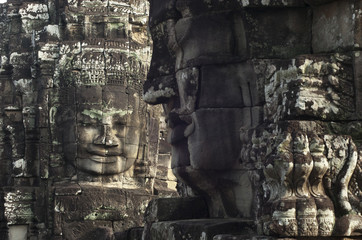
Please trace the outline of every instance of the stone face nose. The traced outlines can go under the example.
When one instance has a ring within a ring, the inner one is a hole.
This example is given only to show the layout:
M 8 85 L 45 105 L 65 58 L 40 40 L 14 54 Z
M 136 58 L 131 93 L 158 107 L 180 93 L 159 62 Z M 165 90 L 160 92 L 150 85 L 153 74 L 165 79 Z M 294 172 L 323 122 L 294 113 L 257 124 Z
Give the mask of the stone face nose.
M 100 131 L 99 135 L 95 137 L 94 141 L 92 142 L 96 145 L 104 145 L 108 147 L 114 147 L 118 146 L 118 142 L 115 138 L 109 125 L 102 125 Z

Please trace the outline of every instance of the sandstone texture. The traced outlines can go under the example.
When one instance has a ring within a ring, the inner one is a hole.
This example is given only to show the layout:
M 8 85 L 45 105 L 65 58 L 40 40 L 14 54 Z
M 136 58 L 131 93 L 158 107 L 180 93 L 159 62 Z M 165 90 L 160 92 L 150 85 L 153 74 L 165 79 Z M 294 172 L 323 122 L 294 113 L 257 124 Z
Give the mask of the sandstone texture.
M 340 1 L 326 0 L 320 1 L 228 0 L 224 1 L 210 0 L 191 1 L 175 0 L 164 1 L 152 0 L 150 4 L 150 31 L 154 42 L 153 55 L 147 80 L 144 86 L 144 100 L 151 104 L 162 104 L 167 115 L 170 134 L 169 141 L 172 147 L 172 170 L 182 183 L 184 196 L 198 196 L 206 201 L 210 221 L 221 218 L 230 220 L 234 219 L 251 220 L 255 225 L 242 226 L 237 233 L 231 231 L 227 233 L 220 229 L 210 235 L 198 236 L 198 230 L 191 230 L 184 219 L 155 220 L 145 228 L 144 236 L 154 239 L 306 239 L 360 238 L 362 233 L 361 156 L 360 114 L 361 48 L 361 0 Z M 177 234 L 184 231 L 182 227 L 187 228 L 192 236 Z M 203 220 L 198 219 L 196 225 L 201 225 Z M 161 236 L 162 229 L 169 231 Z M 208 226 L 206 219 L 203 226 Z
M 150 63 L 152 42 L 147 31 L 149 5 L 148 1 L 89 1 L 64 1 L 52 0 L 26 1 L 10 0 L 0 6 L 0 120 L 1 124 L 0 133 L 0 186 L 0 239 L 33 239 L 55 240 L 66 239 L 130 239 L 142 235 L 143 217 L 149 201 L 160 196 L 176 196 L 176 179 L 172 173 L 170 162 L 170 147 L 166 140 L 167 131 L 160 107 L 147 106 L 142 100 L 142 88 Z

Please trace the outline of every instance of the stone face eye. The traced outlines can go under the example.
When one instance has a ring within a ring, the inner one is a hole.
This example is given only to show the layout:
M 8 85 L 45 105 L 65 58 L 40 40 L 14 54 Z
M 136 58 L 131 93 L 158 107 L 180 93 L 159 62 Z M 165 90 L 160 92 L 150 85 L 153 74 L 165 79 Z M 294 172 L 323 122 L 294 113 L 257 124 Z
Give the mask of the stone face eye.
M 98 125 L 96 124 L 100 121 L 99 120 L 92 118 L 88 116 L 82 116 L 84 117 L 79 117 L 81 118 L 77 119 L 77 123 L 79 123 L 83 125 Z

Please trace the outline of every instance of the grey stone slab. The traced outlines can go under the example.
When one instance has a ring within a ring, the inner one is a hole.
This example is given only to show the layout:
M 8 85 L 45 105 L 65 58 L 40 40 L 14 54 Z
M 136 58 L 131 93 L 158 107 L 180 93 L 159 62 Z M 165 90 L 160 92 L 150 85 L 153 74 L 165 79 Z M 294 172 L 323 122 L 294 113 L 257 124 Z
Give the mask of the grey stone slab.
M 250 57 L 255 58 L 292 58 L 300 54 L 306 54 L 311 52 L 311 35 L 312 13 L 306 8 L 282 8 L 274 9 L 272 8 L 261 10 L 251 8 L 246 10 L 246 20 L 244 24 L 247 37 L 247 47 Z
M 235 234 L 252 233 L 254 226 L 252 221 L 250 221 L 239 219 L 201 219 L 197 220 L 192 220 L 174 221 L 154 223 L 151 229 L 151 235 L 150 239 L 155 240 L 160 240 L 173 239 L 177 240 L 188 239 L 200 239 L 211 240 L 215 235 L 224 233 Z
M 193 127 L 194 129 L 188 137 L 188 148 L 190 152 L 190 156 L 191 166 L 197 169 L 219 169 L 217 170 L 227 169 L 233 166 L 237 161 L 241 149 L 239 135 L 239 130 L 243 123 L 242 121 L 243 117 L 242 109 L 234 108 L 222 108 L 218 109 L 200 109 L 192 114 Z
M 185 18 L 178 21 L 175 26 L 176 38 L 179 47 L 176 54 L 176 70 L 187 66 L 195 66 L 205 64 L 221 63 L 240 58 L 245 58 L 247 53 L 246 46 L 246 39 L 243 20 L 237 15 L 231 12 L 223 12 L 210 15 L 203 15 L 195 17 Z
M 361 17 L 358 8 L 360 8 L 359 4 L 354 4 L 353 1 L 333 1 L 333 2 L 313 8 L 313 18 L 312 37 L 313 51 L 317 53 L 326 52 L 338 51 L 342 49 L 352 49 L 356 47 L 360 47 L 361 41 L 359 37 L 361 30 L 355 31 L 358 25 L 357 29 L 361 29 Z M 354 14 L 355 17 L 349 17 Z
M 189 219 L 197 219 L 204 218 L 208 216 L 208 211 L 205 202 L 200 198 L 158 198 L 160 199 L 155 199 L 150 202 L 146 211 L 145 217 L 145 221 L 149 223 L 167 221 L 171 221 Z

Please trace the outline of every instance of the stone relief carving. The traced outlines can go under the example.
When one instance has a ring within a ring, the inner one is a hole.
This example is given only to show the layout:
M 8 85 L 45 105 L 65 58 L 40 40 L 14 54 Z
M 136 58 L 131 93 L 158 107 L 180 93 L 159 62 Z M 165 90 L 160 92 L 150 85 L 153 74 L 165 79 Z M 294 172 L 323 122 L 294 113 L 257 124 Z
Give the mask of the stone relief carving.
M 62 131 L 62 141 L 66 160 L 79 170 L 95 174 L 106 175 L 122 173 L 129 169 L 138 158 L 142 162 L 146 142 L 144 130 L 146 126 L 146 107 L 140 99 L 138 79 L 143 79 L 139 76 L 135 77 L 130 74 L 133 70 L 128 68 L 131 66 L 126 55 L 117 53 L 113 50 L 102 48 L 97 45 L 94 49 L 87 44 L 84 50 L 74 56 L 71 51 L 60 57 L 66 67 L 60 70 L 60 90 L 63 97 L 58 112 L 58 122 L 60 126 L 67 126 L 68 130 Z M 138 59 L 138 65 L 143 64 Z M 61 48 L 70 48 L 65 45 Z M 68 54 L 71 58 L 67 59 Z
M 278 237 L 339 236 L 361 235 L 361 203 L 359 176 L 360 168 L 360 137 L 358 128 L 359 116 L 359 67 L 361 63 L 358 38 L 360 31 L 354 32 L 352 28 L 360 29 L 360 14 L 353 20 L 347 20 L 351 14 L 360 11 L 361 5 L 355 2 L 321 1 L 225 1 L 161 1 L 153 0 L 150 7 L 150 29 L 154 43 L 153 55 L 148 78 L 144 86 L 144 100 L 151 104 L 163 104 L 170 130 L 169 141 L 172 146 L 172 166 L 175 174 L 186 186 L 185 193 L 192 191 L 206 200 L 211 217 L 254 219 L 257 223 L 256 233 Z M 348 21 L 350 28 L 346 29 L 337 21 Z M 333 33 L 324 31 L 332 25 L 338 30 Z M 337 41 L 335 37 L 343 32 L 343 40 Z
M 170 157 L 168 146 L 159 136 L 165 129 L 160 121 L 160 108 L 147 106 L 142 100 L 142 86 L 149 66 L 151 49 L 147 28 L 149 3 L 145 1 L 22 1 L 12 0 L 0 5 L 0 90 L 1 128 L 0 135 L 1 147 L 0 238 L 5 239 L 20 236 L 31 239 L 90 239 L 102 235 L 114 238 L 117 231 L 127 235 L 131 228 L 142 225 L 142 218 L 148 201 L 158 195 L 173 195 L 176 182 L 169 169 Z
M 168 139 L 172 146 L 172 169 L 182 182 L 184 195 L 200 195 L 207 201 L 209 216 L 227 218 L 223 221 L 212 219 L 210 223 L 223 222 L 225 231 L 231 217 L 241 220 L 237 228 L 256 234 L 283 237 L 359 236 L 361 232 L 361 157 L 360 88 L 361 1 L 339 1 L 329 0 L 307 1 L 298 0 L 288 1 L 201 1 L 151 0 L 149 25 L 154 44 L 153 55 L 143 98 L 150 104 L 163 104 L 170 129 Z M 139 93 L 148 65 L 149 50 L 145 32 L 147 1 L 36 1 L 28 2 L 9 0 L 8 4 L 0 6 L 1 98 L 1 178 L 2 186 L 0 208 L 4 215 L 0 217 L 1 234 L 10 235 L 19 231 L 30 237 L 36 236 L 45 239 L 50 230 L 56 239 L 90 237 L 93 221 L 105 223 L 104 236 L 111 236 L 113 231 L 121 231 L 141 223 L 133 219 L 122 225 L 124 218 L 132 212 L 142 213 L 149 198 L 141 189 L 151 190 L 159 169 L 152 166 L 159 160 L 167 170 L 167 147 L 162 150 L 166 160 L 157 157 L 158 141 L 157 112 L 149 112 L 149 122 L 144 123 L 133 113 L 145 111 Z M 147 125 L 148 132 L 138 137 L 136 128 Z M 118 155 L 122 145 L 129 154 L 127 160 Z M 213 238 L 202 230 L 196 238 Z M 136 197 L 129 188 L 137 188 L 141 197 Z M 172 233 L 172 228 L 165 224 L 162 229 Z M 256 226 L 245 224 L 242 220 L 255 222 Z M 122 188 L 108 188 L 112 183 Z M 108 169 L 108 161 L 116 163 Z M 40 199 L 49 199 L 53 206 Z M 161 173 L 163 180 L 170 179 Z

